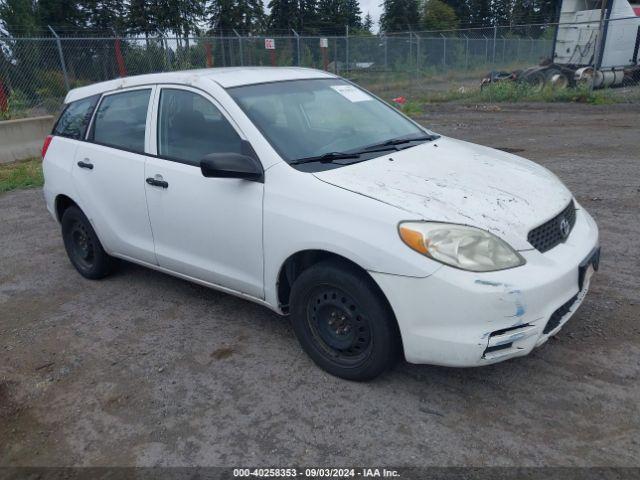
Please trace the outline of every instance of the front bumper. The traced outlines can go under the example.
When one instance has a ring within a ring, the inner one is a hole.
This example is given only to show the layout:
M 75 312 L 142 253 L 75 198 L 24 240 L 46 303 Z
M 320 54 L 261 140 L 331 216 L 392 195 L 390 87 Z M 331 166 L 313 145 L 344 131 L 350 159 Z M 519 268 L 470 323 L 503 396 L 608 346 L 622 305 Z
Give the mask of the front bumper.
M 524 266 L 503 271 L 484 273 L 469 272 L 443 266 L 430 276 L 424 278 L 408 277 L 371 272 L 373 278 L 384 292 L 392 307 L 399 325 L 406 359 L 410 362 L 462 367 L 485 365 L 527 354 L 557 333 L 581 304 L 588 290 L 592 268 L 588 272 L 579 289 L 579 267 L 598 246 L 598 230 L 593 218 L 583 209 L 579 207 L 574 228 L 566 242 L 542 254 L 536 250 L 520 251 L 527 262 Z

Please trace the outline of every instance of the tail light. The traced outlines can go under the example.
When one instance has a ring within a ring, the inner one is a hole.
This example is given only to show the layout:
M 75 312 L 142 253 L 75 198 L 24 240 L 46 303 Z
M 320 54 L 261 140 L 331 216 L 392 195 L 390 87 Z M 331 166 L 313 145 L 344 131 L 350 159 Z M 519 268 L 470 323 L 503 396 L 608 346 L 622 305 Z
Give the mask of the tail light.
M 42 154 L 42 159 L 44 160 L 46 154 L 50 144 L 53 138 L 53 135 L 48 135 L 45 139 L 43 144 L 41 152 Z

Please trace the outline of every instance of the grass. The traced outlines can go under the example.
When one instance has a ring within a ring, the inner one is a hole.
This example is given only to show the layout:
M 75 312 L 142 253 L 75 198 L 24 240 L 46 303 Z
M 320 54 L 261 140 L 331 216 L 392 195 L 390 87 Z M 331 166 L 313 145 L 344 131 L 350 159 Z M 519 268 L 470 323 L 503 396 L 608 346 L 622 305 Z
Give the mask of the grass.
M 424 112 L 424 104 L 420 102 L 414 101 L 408 101 L 404 105 L 400 106 L 401 111 L 405 114 L 411 117 L 416 116 L 421 116 Z
M 0 164 L 0 193 L 2 193 L 17 189 L 29 188 L 42 186 L 44 182 L 42 170 L 42 160 L 39 158 L 36 158 L 9 164 Z
M 433 103 L 455 101 L 462 103 L 478 103 L 488 102 L 501 103 L 508 102 L 512 103 L 521 102 L 566 102 L 596 104 L 607 104 L 618 103 L 625 99 L 616 97 L 609 89 L 591 91 L 586 85 L 574 88 L 556 89 L 548 87 L 538 91 L 527 84 L 508 81 L 504 81 L 487 86 L 483 89 L 473 89 L 453 90 L 435 93 L 424 99 Z
M 425 113 L 425 107 L 429 104 L 450 102 L 465 105 L 527 102 L 534 103 L 538 102 L 557 103 L 582 103 L 596 105 L 636 102 L 640 100 L 640 92 L 622 92 L 617 89 L 590 90 L 586 85 L 574 88 L 556 89 L 549 87 L 537 91 L 527 84 L 504 81 L 483 88 L 462 88 L 439 91 L 424 92 L 413 97 L 409 96 L 408 101 L 399 108 L 408 116 L 419 116 Z

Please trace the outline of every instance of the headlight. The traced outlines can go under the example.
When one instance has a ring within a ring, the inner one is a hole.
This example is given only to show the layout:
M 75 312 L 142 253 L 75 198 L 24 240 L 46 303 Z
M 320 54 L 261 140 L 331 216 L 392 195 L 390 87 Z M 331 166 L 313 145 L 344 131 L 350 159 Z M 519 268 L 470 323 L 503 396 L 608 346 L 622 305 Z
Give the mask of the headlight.
M 402 222 L 399 226 L 400 237 L 410 248 L 437 261 L 460 269 L 479 272 L 496 271 L 516 267 L 524 264 L 525 260 L 511 247 L 505 242 L 496 236 L 484 230 L 467 226 L 443 223 L 421 222 Z

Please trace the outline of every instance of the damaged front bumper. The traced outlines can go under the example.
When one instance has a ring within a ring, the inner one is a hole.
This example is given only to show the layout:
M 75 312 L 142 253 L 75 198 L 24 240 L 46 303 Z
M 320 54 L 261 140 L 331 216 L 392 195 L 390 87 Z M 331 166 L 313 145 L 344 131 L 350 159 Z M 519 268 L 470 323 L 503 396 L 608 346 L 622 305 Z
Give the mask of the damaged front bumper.
M 581 304 L 588 290 L 591 277 L 599 257 L 597 226 L 588 213 L 580 207 L 577 212 L 576 223 L 567 241 L 542 254 L 536 250 L 520 251 L 527 263 L 521 267 L 496 272 L 480 273 L 464 271 L 444 266 L 428 277 L 422 278 L 408 277 L 371 272 L 373 278 L 384 292 L 392 307 L 399 325 L 406 359 L 410 362 L 462 367 L 485 365 L 528 354 L 551 336 L 556 334 Z

